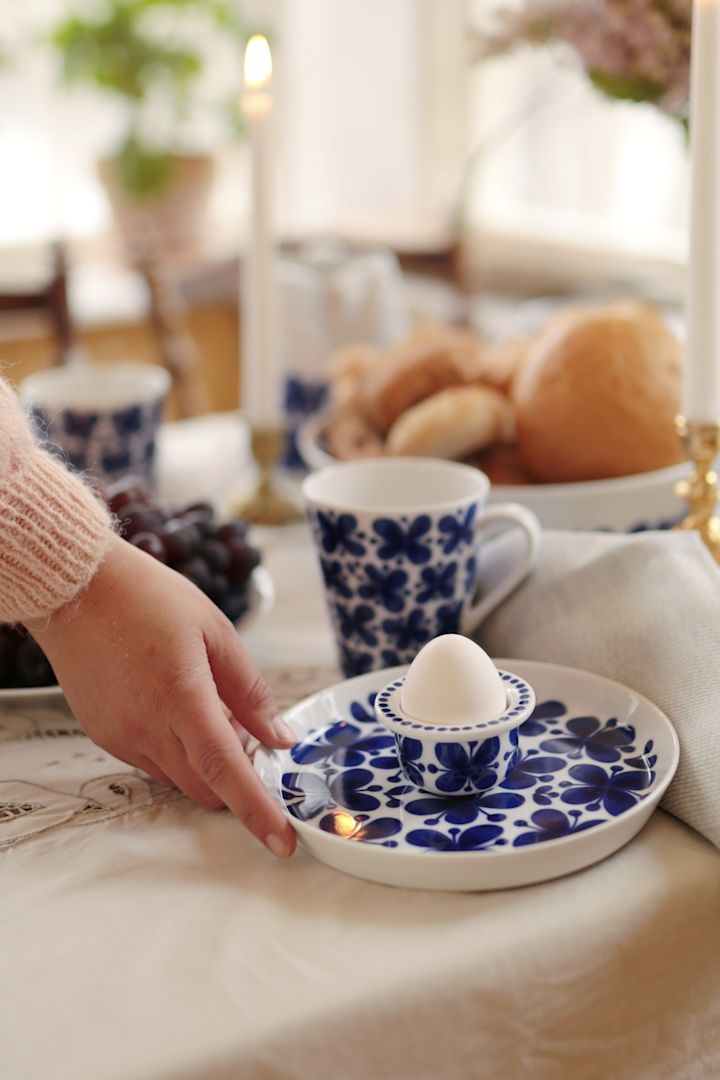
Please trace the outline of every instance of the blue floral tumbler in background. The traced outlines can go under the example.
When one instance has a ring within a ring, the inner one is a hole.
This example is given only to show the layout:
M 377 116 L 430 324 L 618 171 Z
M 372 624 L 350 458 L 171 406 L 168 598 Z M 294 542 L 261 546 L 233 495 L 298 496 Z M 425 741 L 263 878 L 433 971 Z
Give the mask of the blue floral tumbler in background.
M 26 378 L 19 387 L 21 399 L 32 416 L 36 430 L 48 448 L 75 469 L 89 473 L 102 483 L 108 484 L 128 473 L 142 478 L 149 487 L 153 487 L 157 436 L 170 384 L 169 372 L 159 366 L 137 363 L 97 364 L 80 362 L 39 372 Z
M 490 482 L 481 471 L 458 463 L 427 458 L 400 458 L 349 462 L 328 467 L 308 477 L 302 485 L 343 671 L 347 677 L 410 662 L 424 643 L 442 633 L 470 633 L 524 578 L 536 561 L 540 535 L 540 524 L 531 512 L 513 503 L 486 508 Z M 522 530 L 525 542 L 518 558 L 484 597 L 476 597 L 483 531 L 500 523 Z

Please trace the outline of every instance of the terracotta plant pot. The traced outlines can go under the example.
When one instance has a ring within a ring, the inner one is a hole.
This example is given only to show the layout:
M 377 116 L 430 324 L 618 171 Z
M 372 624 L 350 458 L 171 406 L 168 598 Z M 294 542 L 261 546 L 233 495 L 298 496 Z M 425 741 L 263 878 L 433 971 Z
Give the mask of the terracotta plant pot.
M 161 193 L 145 197 L 133 197 L 121 184 L 116 161 L 111 158 L 98 162 L 98 172 L 109 199 L 119 231 L 129 252 L 136 255 L 139 247 L 145 250 L 150 239 L 154 250 L 160 250 L 166 254 L 175 254 L 194 249 L 200 240 L 208 201 L 214 175 L 214 160 L 210 155 L 178 156 L 171 157 L 171 176 L 168 184 Z

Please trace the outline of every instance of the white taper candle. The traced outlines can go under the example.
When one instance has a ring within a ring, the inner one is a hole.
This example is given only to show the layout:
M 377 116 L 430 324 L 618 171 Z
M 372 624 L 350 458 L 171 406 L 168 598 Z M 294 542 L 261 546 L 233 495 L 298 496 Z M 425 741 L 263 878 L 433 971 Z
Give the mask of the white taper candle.
M 692 159 L 690 244 L 687 289 L 687 313 L 688 335 L 684 382 L 683 413 L 691 421 L 715 421 L 720 417 L 720 0 L 694 0 L 693 15 L 690 133 Z
M 251 191 L 246 248 L 241 280 L 242 360 L 242 385 L 243 413 L 254 428 L 280 426 L 282 418 L 282 390 L 279 363 L 277 325 L 278 311 L 276 281 L 274 270 L 274 196 L 275 182 L 273 140 L 273 117 L 274 103 L 271 91 L 272 61 L 268 42 L 260 35 L 255 35 L 248 42 L 245 55 L 245 91 L 242 98 L 242 108 L 248 130 L 251 170 Z

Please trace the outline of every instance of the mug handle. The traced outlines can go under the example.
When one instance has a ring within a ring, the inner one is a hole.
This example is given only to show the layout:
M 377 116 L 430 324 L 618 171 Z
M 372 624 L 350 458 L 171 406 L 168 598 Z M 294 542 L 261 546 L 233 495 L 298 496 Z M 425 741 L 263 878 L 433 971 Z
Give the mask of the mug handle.
M 481 599 L 467 608 L 462 619 L 461 630 L 462 634 L 470 634 L 520 583 L 535 565 L 539 552 L 541 536 L 541 528 L 538 518 L 527 508 L 515 503 L 507 503 L 492 507 L 485 511 L 477 524 L 478 532 L 495 523 L 501 521 L 520 528 L 525 535 L 525 550 L 517 565 Z

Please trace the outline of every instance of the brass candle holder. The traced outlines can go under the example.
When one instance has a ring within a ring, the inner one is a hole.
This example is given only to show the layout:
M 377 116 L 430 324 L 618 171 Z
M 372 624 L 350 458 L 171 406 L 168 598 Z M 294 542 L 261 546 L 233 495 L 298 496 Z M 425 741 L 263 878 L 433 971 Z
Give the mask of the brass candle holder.
M 251 449 L 260 471 L 256 489 L 248 501 L 240 505 L 239 512 L 245 520 L 252 524 L 275 526 L 285 525 L 300 520 L 303 516 L 299 507 L 283 497 L 277 490 L 273 476 L 274 469 L 281 459 L 286 434 L 282 428 L 270 427 L 256 427 L 251 431 Z
M 718 493 L 718 476 L 712 467 L 720 448 L 720 421 L 710 422 L 688 420 L 683 416 L 677 416 L 676 429 L 686 449 L 693 471 L 689 479 L 681 481 L 676 485 L 675 493 L 688 502 L 689 514 L 675 527 L 684 530 L 696 530 L 716 561 L 720 562 L 720 518 L 717 513 Z

